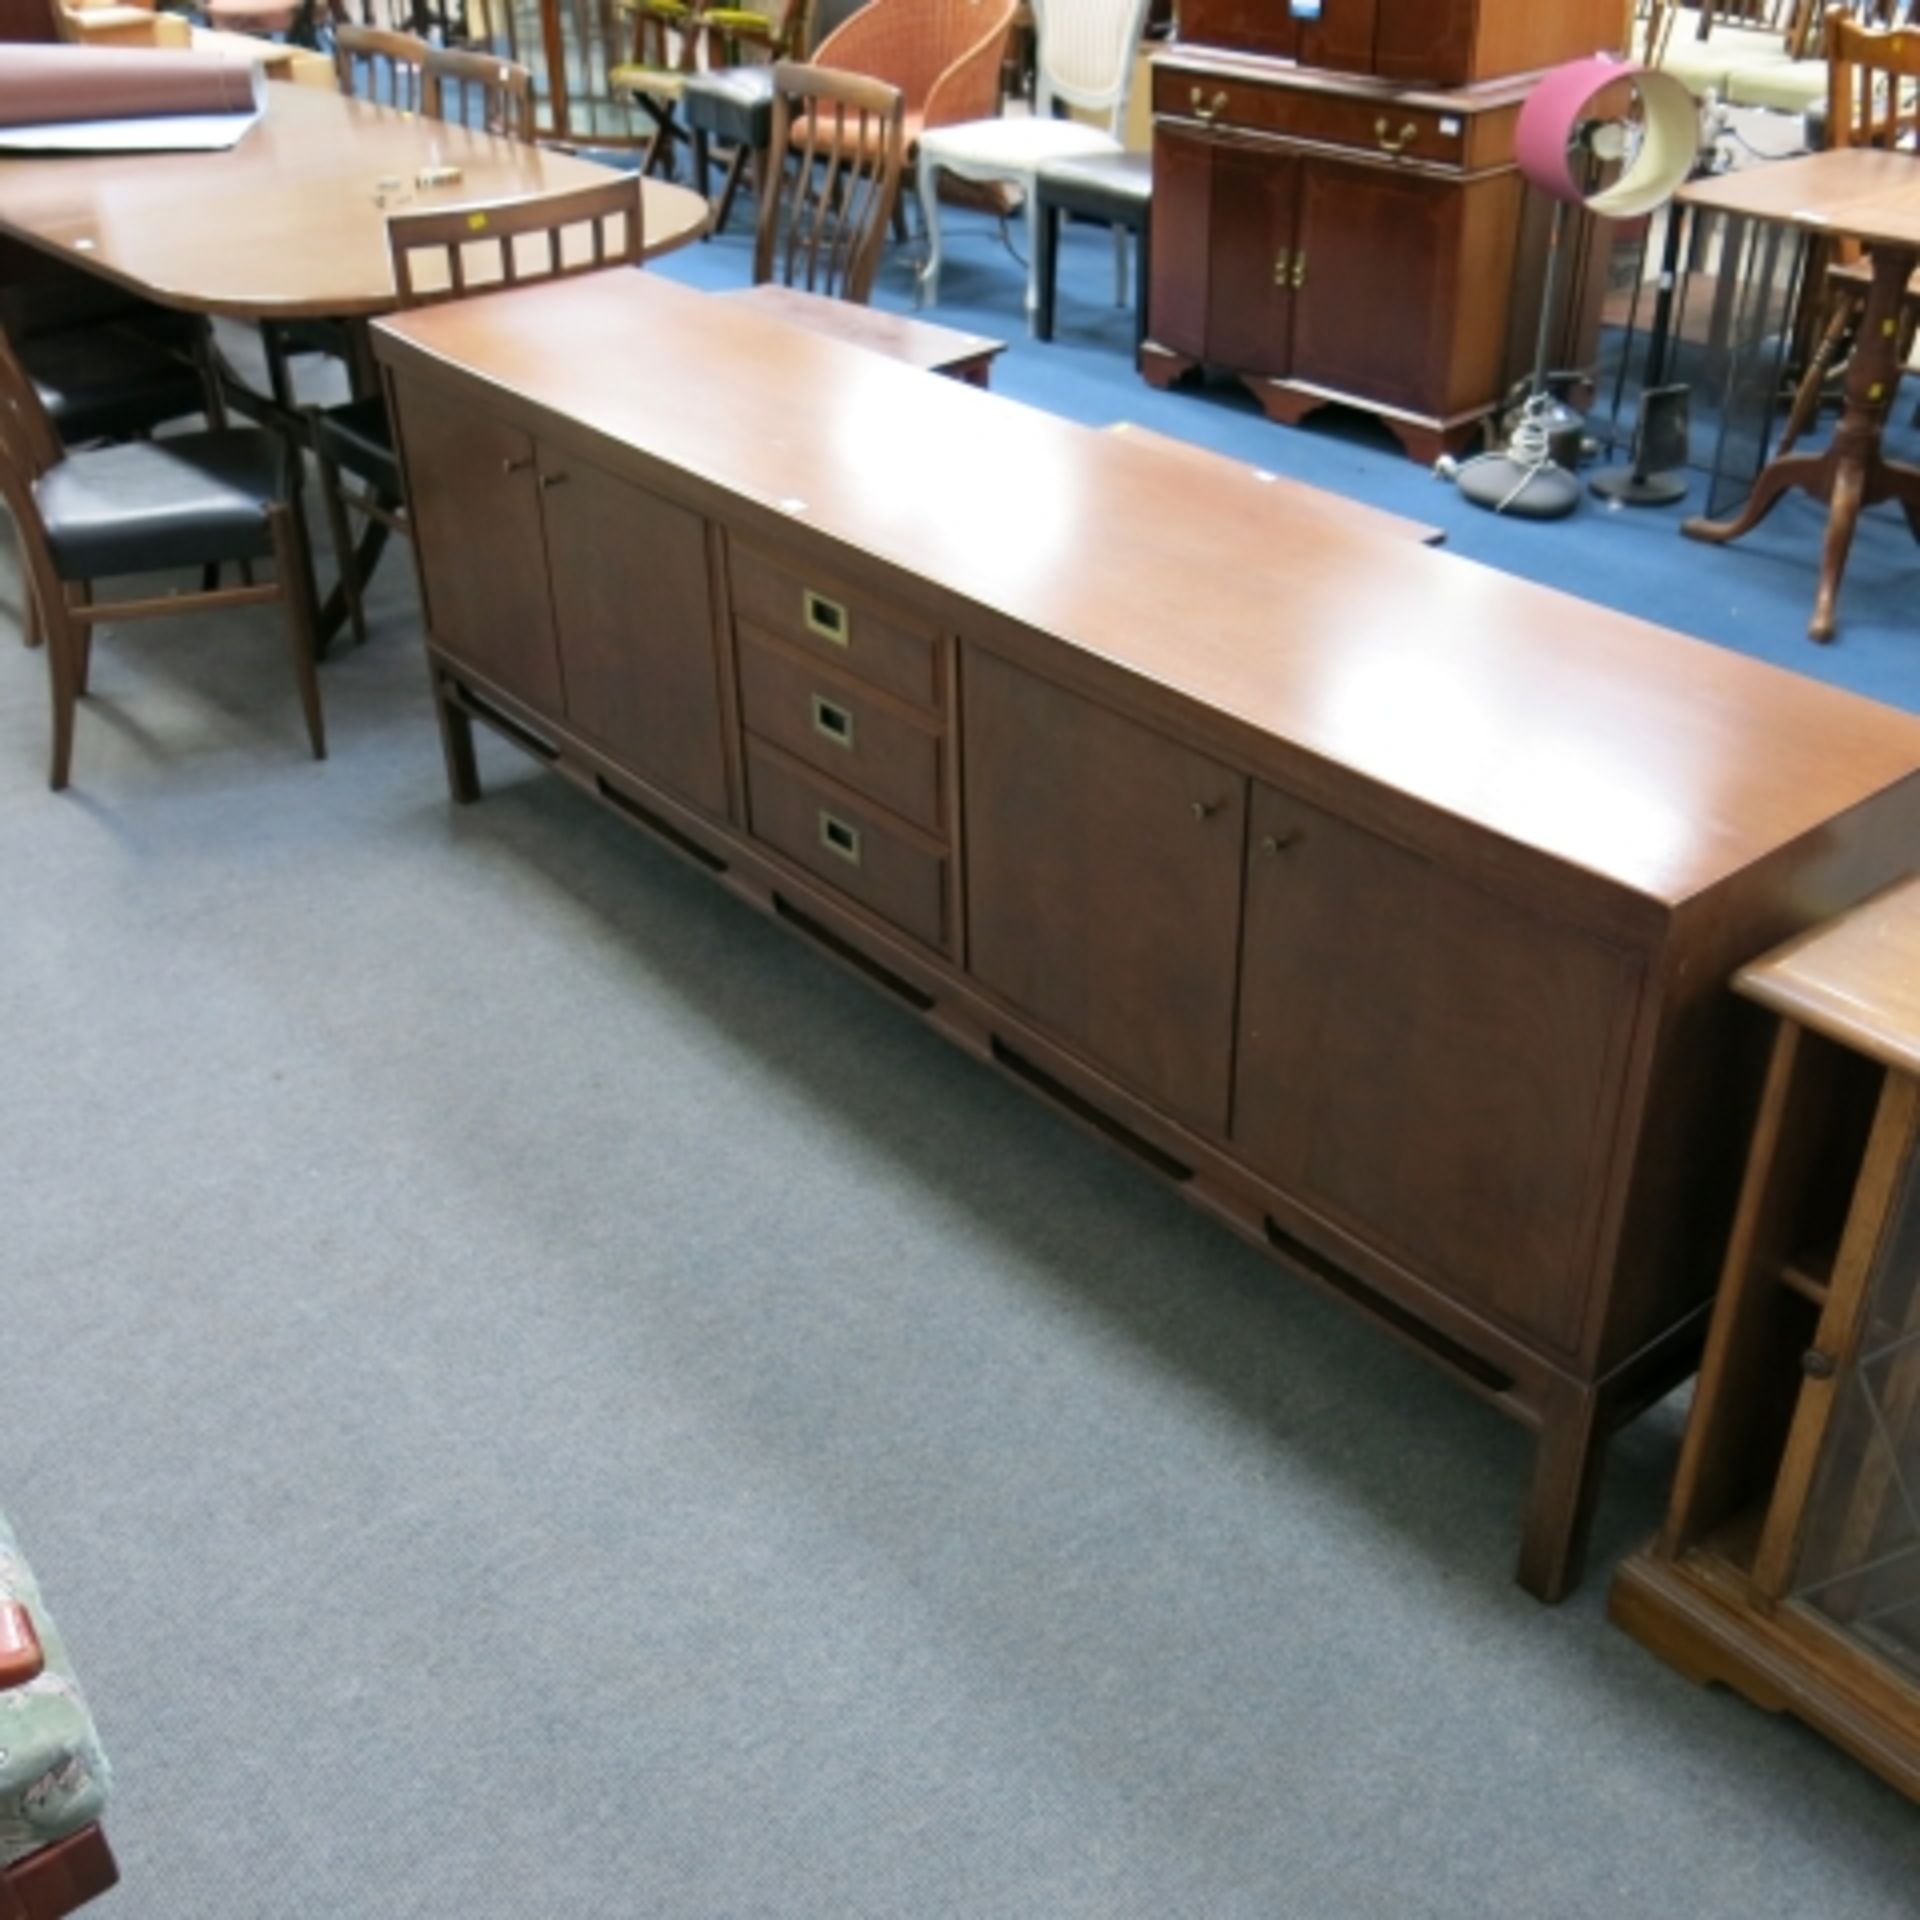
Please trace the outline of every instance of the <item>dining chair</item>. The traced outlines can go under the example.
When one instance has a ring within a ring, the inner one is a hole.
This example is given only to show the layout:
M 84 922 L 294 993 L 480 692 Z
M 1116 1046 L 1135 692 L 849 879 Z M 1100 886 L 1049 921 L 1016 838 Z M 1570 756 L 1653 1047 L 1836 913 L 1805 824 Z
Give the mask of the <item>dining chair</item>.
M 339 91 L 351 97 L 409 112 L 425 112 L 425 65 L 430 43 L 415 35 L 387 28 L 342 23 L 333 28 L 333 55 Z
M 1837 5 L 1826 16 L 1826 50 L 1829 76 L 1828 141 L 1829 147 L 1867 147 L 1920 152 L 1920 26 L 1865 27 Z M 1872 267 L 1857 242 L 1845 240 L 1830 245 L 1823 266 L 1818 343 L 1797 389 L 1778 453 L 1788 453 L 1816 420 L 1827 385 L 1864 317 Z M 1899 362 L 1904 365 L 1920 323 L 1920 281 L 1909 288 L 1900 318 Z
M 630 18 L 631 34 L 628 58 L 607 70 L 608 90 L 642 108 L 653 123 L 640 166 L 643 175 L 652 175 L 664 160 L 667 177 L 673 174 L 673 141 L 684 134 L 676 113 L 689 76 L 706 66 L 706 0 L 620 0 L 620 9 Z
M 728 153 L 708 237 L 725 230 L 744 171 L 751 169 L 757 194 L 770 138 L 774 67 L 783 60 L 806 60 L 819 40 L 865 0 L 773 0 L 759 13 L 736 8 L 709 11 L 717 38 L 705 69 L 687 76 L 679 110 L 693 150 L 695 188 L 707 195 L 712 144 L 717 140 Z
M 77 702 L 88 690 L 93 632 L 101 624 L 279 601 L 284 609 L 294 671 L 314 758 L 326 757 L 316 666 L 311 566 L 297 495 L 299 451 L 278 434 L 262 429 L 215 429 L 75 451 L 65 450 L 15 354 L 0 340 L 0 496 L 14 520 L 48 658 L 53 717 L 50 784 L 56 792 L 69 785 Z M 130 575 L 251 563 L 271 558 L 275 579 L 96 603 L 98 583 Z
M 399 306 L 403 309 L 641 261 L 644 243 L 642 190 L 636 175 L 610 172 L 606 181 L 533 200 L 392 214 L 386 228 Z M 390 418 L 382 398 L 371 396 L 308 412 L 310 439 L 348 615 L 356 645 L 365 643 L 364 587 L 388 533 L 408 534 L 401 475 Z M 351 515 L 369 522 L 368 546 L 355 543 Z
M 423 63 L 422 111 L 429 117 L 530 144 L 535 137 L 531 71 L 524 65 L 483 52 L 427 46 Z
M 100 1823 L 111 1788 L 111 1772 L 69 1656 L 4 1514 L 0 1514 L 0 1726 L 6 1727 L 5 1766 L 0 1768 L 0 1915 L 6 1920 L 57 1920 L 115 1886 L 119 1872 Z
M 1122 152 L 1128 100 L 1150 0 L 1031 0 L 1037 31 L 1035 104 L 1030 115 L 985 118 L 922 132 L 917 159 L 917 184 L 928 236 L 928 252 L 919 277 L 916 300 L 924 306 L 937 300 L 942 257 L 938 183 L 943 172 L 977 184 L 1001 183 L 1022 190 L 1029 231 L 1026 305 L 1030 326 L 1036 322 L 1040 302 L 1037 170 L 1044 162 L 1076 156 Z M 1061 106 L 1099 115 L 1103 125 L 1059 116 Z M 1116 252 L 1125 246 L 1125 228 L 1114 226 Z
M 861 75 L 783 61 L 775 69 L 770 165 L 761 195 L 753 271 L 755 284 L 778 283 L 864 305 L 870 297 L 904 165 L 904 107 L 899 89 Z

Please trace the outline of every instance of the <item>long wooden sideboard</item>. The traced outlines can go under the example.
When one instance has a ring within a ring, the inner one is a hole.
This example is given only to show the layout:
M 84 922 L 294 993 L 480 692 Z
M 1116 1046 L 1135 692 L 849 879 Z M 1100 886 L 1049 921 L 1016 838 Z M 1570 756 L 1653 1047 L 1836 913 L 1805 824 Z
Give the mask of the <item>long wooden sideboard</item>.
M 1764 1033 L 1725 983 L 1739 964 L 1911 869 L 1920 858 L 1920 720 L 1434 551 L 1375 516 L 933 378 L 731 302 L 623 271 L 395 316 L 374 329 L 403 450 L 426 602 L 432 684 L 455 798 L 476 799 L 476 719 L 911 1008 L 938 1031 L 1118 1145 L 1208 1213 L 1417 1347 L 1540 1438 L 1519 1569 L 1529 1591 L 1554 1599 L 1574 1580 L 1605 1437 L 1694 1365 L 1758 1084 Z

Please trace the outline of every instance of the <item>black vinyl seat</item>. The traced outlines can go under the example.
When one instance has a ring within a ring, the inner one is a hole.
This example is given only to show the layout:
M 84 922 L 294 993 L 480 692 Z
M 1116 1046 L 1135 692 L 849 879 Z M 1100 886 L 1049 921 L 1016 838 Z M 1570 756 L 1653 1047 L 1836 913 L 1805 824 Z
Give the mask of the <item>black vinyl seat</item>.
M 64 443 L 73 445 L 145 434 L 164 424 L 208 411 L 207 390 L 199 369 L 164 341 L 132 326 L 110 325 L 50 333 L 24 342 L 18 355 L 37 395 Z
M 70 453 L 36 482 L 34 490 L 54 568 L 62 580 L 79 581 L 208 564 L 269 559 L 275 553 L 271 519 L 275 506 L 293 497 L 295 451 L 282 437 L 253 429 L 224 429 Z

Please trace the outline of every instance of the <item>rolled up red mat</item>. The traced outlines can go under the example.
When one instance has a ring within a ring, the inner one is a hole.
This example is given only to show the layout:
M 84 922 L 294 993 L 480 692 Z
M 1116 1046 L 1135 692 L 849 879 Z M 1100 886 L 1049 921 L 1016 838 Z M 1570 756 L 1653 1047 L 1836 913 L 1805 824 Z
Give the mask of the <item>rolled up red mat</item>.
M 95 121 L 250 112 L 258 105 L 259 68 L 252 62 L 221 55 L 170 50 L 11 45 L 0 60 L 0 128 L 46 126 Z

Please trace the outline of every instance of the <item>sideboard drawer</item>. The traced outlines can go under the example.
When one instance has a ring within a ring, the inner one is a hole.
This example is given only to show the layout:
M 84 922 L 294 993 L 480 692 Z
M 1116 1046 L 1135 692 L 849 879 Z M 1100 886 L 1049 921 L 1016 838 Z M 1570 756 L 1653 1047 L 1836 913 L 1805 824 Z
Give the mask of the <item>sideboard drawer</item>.
M 729 574 L 734 616 L 920 705 L 939 705 L 938 636 L 930 625 L 922 627 L 896 610 L 883 609 L 829 577 L 806 575 L 738 542 L 729 549 Z
M 1497 115 L 1456 113 L 1387 94 L 1372 95 L 1258 83 L 1196 72 L 1162 68 L 1155 71 L 1154 103 L 1157 114 L 1226 131 L 1240 130 L 1264 133 L 1390 158 L 1403 158 L 1451 168 L 1512 164 L 1511 119 L 1517 118 L 1517 107 Z
M 926 944 L 941 948 L 946 946 L 946 860 L 910 829 L 826 781 L 816 779 L 750 737 L 747 746 L 750 829 L 760 840 Z
M 934 834 L 942 831 L 941 733 L 875 691 L 818 667 L 788 648 L 759 639 L 743 628 L 739 637 L 739 668 L 743 718 L 749 730 Z

